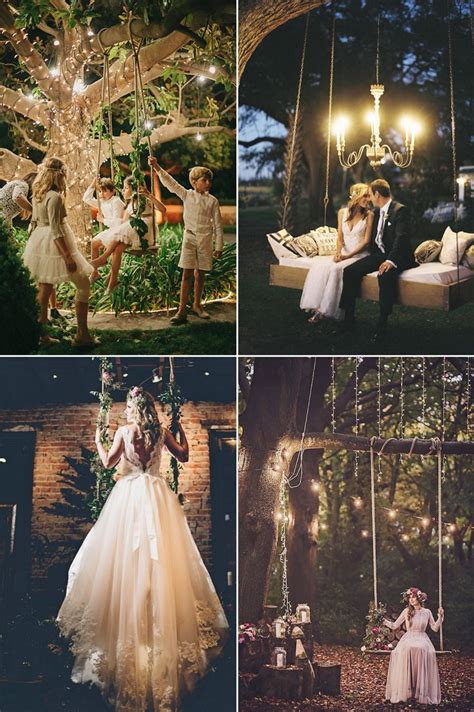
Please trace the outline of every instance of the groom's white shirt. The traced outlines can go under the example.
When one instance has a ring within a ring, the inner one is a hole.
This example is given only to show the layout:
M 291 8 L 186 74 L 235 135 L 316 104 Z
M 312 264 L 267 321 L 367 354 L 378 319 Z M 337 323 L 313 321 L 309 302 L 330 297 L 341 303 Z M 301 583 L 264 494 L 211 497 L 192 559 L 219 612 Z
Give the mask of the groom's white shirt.
M 375 241 L 381 252 L 385 254 L 385 248 L 382 241 L 383 233 L 385 224 L 386 216 L 388 212 L 392 199 L 390 199 L 383 207 L 379 209 L 379 218 L 376 237 Z M 394 267 L 398 267 L 392 260 L 385 260 L 391 263 Z

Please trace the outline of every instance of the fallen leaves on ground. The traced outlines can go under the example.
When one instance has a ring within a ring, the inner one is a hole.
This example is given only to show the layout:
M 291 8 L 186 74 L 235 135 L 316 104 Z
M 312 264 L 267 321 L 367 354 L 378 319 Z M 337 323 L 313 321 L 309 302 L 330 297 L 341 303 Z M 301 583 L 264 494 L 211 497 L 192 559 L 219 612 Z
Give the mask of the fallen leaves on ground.
M 273 710 L 284 711 L 315 712 L 330 710 L 337 712 L 404 712 L 431 709 L 426 705 L 420 705 L 413 702 L 394 705 L 384 702 L 385 684 L 390 656 L 362 655 L 359 649 L 343 646 L 316 646 L 314 658 L 315 663 L 341 664 L 341 694 L 338 698 L 317 694 L 311 699 L 299 700 L 288 700 L 259 697 L 248 699 L 241 699 L 239 706 L 240 712 L 269 712 Z M 454 653 L 437 657 L 441 681 L 442 703 L 435 709 L 447 712 L 472 712 L 474 708 L 474 672 L 473 657 L 465 654 Z M 241 675 L 242 682 L 248 684 L 253 675 Z

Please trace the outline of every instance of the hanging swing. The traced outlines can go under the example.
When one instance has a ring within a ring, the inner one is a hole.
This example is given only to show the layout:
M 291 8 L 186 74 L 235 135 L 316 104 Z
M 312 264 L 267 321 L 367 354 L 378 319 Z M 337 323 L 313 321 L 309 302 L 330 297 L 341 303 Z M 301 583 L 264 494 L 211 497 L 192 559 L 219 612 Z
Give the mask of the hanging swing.
M 398 303 L 403 306 L 449 311 L 474 301 L 474 272 L 467 267 L 459 264 L 459 235 L 456 231 L 456 243 L 457 265 L 449 265 L 438 262 L 425 263 L 402 272 L 398 281 Z M 267 234 L 268 242 L 279 264 L 270 264 L 269 285 L 302 290 L 309 270 L 316 260 L 333 259 L 327 256 L 309 256 L 304 242 L 306 235 L 295 238 L 283 227 L 280 231 Z M 451 21 L 450 11 L 448 17 L 448 52 L 453 190 L 454 194 L 454 219 L 457 224 L 458 197 L 457 192 L 456 128 L 454 93 Z M 324 223 L 326 226 L 329 198 L 329 175 L 334 73 L 335 27 L 335 16 L 333 11 L 329 72 L 328 120 L 324 209 Z M 294 152 L 307 40 L 307 27 L 306 25 L 303 47 L 292 136 L 290 147 L 283 216 L 285 220 L 288 210 L 289 195 L 294 166 Z M 360 296 L 362 300 L 379 301 L 378 273 L 374 272 L 362 278 Z M 317 244 L 317 238 L 330 235 L 330 231 L 335 232 L 334 228 L 321 227 L 310 232 L 310 239 Z
M 438 609 L 443 607 L 443 579 L 442 556 L 442 502 L 443 442 L 438 438 L 432 438 L 430 451 L 428 454 L 437 454 L 437 482 L 438 504 Z M 375 486 L 375 453 L 381 457 L 388 443 L 397 438 L 389 438 L 384 441 L 380 450 L 376 451 L 374 442 L 379 439 L 372 436 L 370 447 L 370 471 L 371 493 L 371 513 L 372 547 L 373 588 L 374 604 L 376 608 L 379 604 L 378 591 L 377 562 L 376 531 Z M 440 636 L 440 647 L 435 654 L 450 654 L 451 650 L 444 650 L 443 627 L 443 621 L 441 621 L 439 632 Z M 390 654 L 391 650 L 376 650 L 366 649 L 365 654 Z M 411 456 L 418 439 L 414 437 L 407 457 Z
M 134 110 L 135 120 L 134 141 L 136 145 L 136 166 L 139 173 L 140 165 L 140 142 L 143 136 L 139 126 L 142 119 L 145 128 L 148 124 L 148 118 L 140 67 L 139 55 L 143 41 L 142 39 L 137 40 L 132 33 L 131 26 L 132 16 L 128 23 L 129 39 L 131 44 L 133 57 L 134 93 Z M 102 128 L 104 124 L 104 107 L 106 99 L 107 125 L 111 178 L 115 183 L 115 160 L 113 144 L 111 95 L 110 90 L 109 55 L 109 49 L 102 44 L 101 37 L 102 29 L 96 36 L 104 58 L 103 65 L 103 80 L 100 107 L 100 128 L 97 157 L 97 175 L 98 177 L 102 163 L 101 151 L 102 143 Z M 149 230 L 139 239 L 143 247 L 137 249 L 127 248 L 126 252 L 136 256 L 142 256 L 147 253 L 157 251 L 158 247 L 156 243 L 156 209 L 151 205 L 151 212 L 143 213 L 139 211 L 134 215 L 139 218 L 144 217 Z M 145 131 L 148 149 L 148 155 L 153 156 L 150 135 Z M 138 205 L 140 202 L 140 186 L 138 186 L 136 198 Z M 154 196 L 154 177 L 152 172 L 151 177 L 152 182 L 151 191 Z M 100 197 L 97 191 L 97 201 L 100 212 Z

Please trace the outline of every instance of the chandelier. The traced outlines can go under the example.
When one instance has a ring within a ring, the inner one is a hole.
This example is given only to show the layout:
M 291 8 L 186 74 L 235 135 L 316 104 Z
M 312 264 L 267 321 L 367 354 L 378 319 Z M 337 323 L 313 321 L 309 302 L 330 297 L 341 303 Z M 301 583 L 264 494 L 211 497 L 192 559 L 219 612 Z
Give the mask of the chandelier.
M 406 168 L 412 163 L 415 147 L 415 138 L 420 129 L 420 125 L 408 116 L 401 120 L 405 133 L 404 151 L 394 150 L 387 144 L 383 144 L 380 132 L 380 100 L 384 92 L 384 85 L 379 82 L 379 54 L 380 20 L 379 15 L 377 27 L 376 83 L 370 86 L 370 90 L 374 103 L 373 111 L 368 116 L 371 128 L 370 144 L 364 144 L 358 150 L 352 151 L 346 158 L 345 151 L 346 140 L 345 135 L 349 123 L 347 117 L 339 117 L 334 124 L 334 132 L 336 136 L 336 147 L 340 164 L 347 169 L 358 163 L 364 152 L 373 168 L 378 167 L 388 156 L 398 168 Z

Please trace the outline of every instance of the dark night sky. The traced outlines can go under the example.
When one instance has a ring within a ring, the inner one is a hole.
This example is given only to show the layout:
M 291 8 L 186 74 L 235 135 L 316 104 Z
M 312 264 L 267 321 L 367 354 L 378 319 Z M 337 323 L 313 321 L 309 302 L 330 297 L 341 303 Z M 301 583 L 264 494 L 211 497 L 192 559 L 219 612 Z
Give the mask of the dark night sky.
M 0 357 L 0 409 L 23 408 L 30 406 L 60 403 L 74 403 L 97 402 L 97 397 L 90 395 L 91 390 L 100 391 L 99 371 L 100 359 L 96 357 Z M 235 379 L 235 358 L 175 357 L 176 379 L 186 400 L 202 400 L 225 403 L 234 401 L 236 392 Z M 153 369 L 160 367 L 161 357 L 132 357 L 112 357 L 108 359 L 123 372 L 124 389 L 139 384 L 152 376 Z M 159 386 L 150 380 L 144 385 L 153 395 L 157 395 Z M 165 382 L 169 377 L 169 360 L 165 356 Z M 117 391 L 114 395 L 115 400 L 124 400 L 125 391 Z

